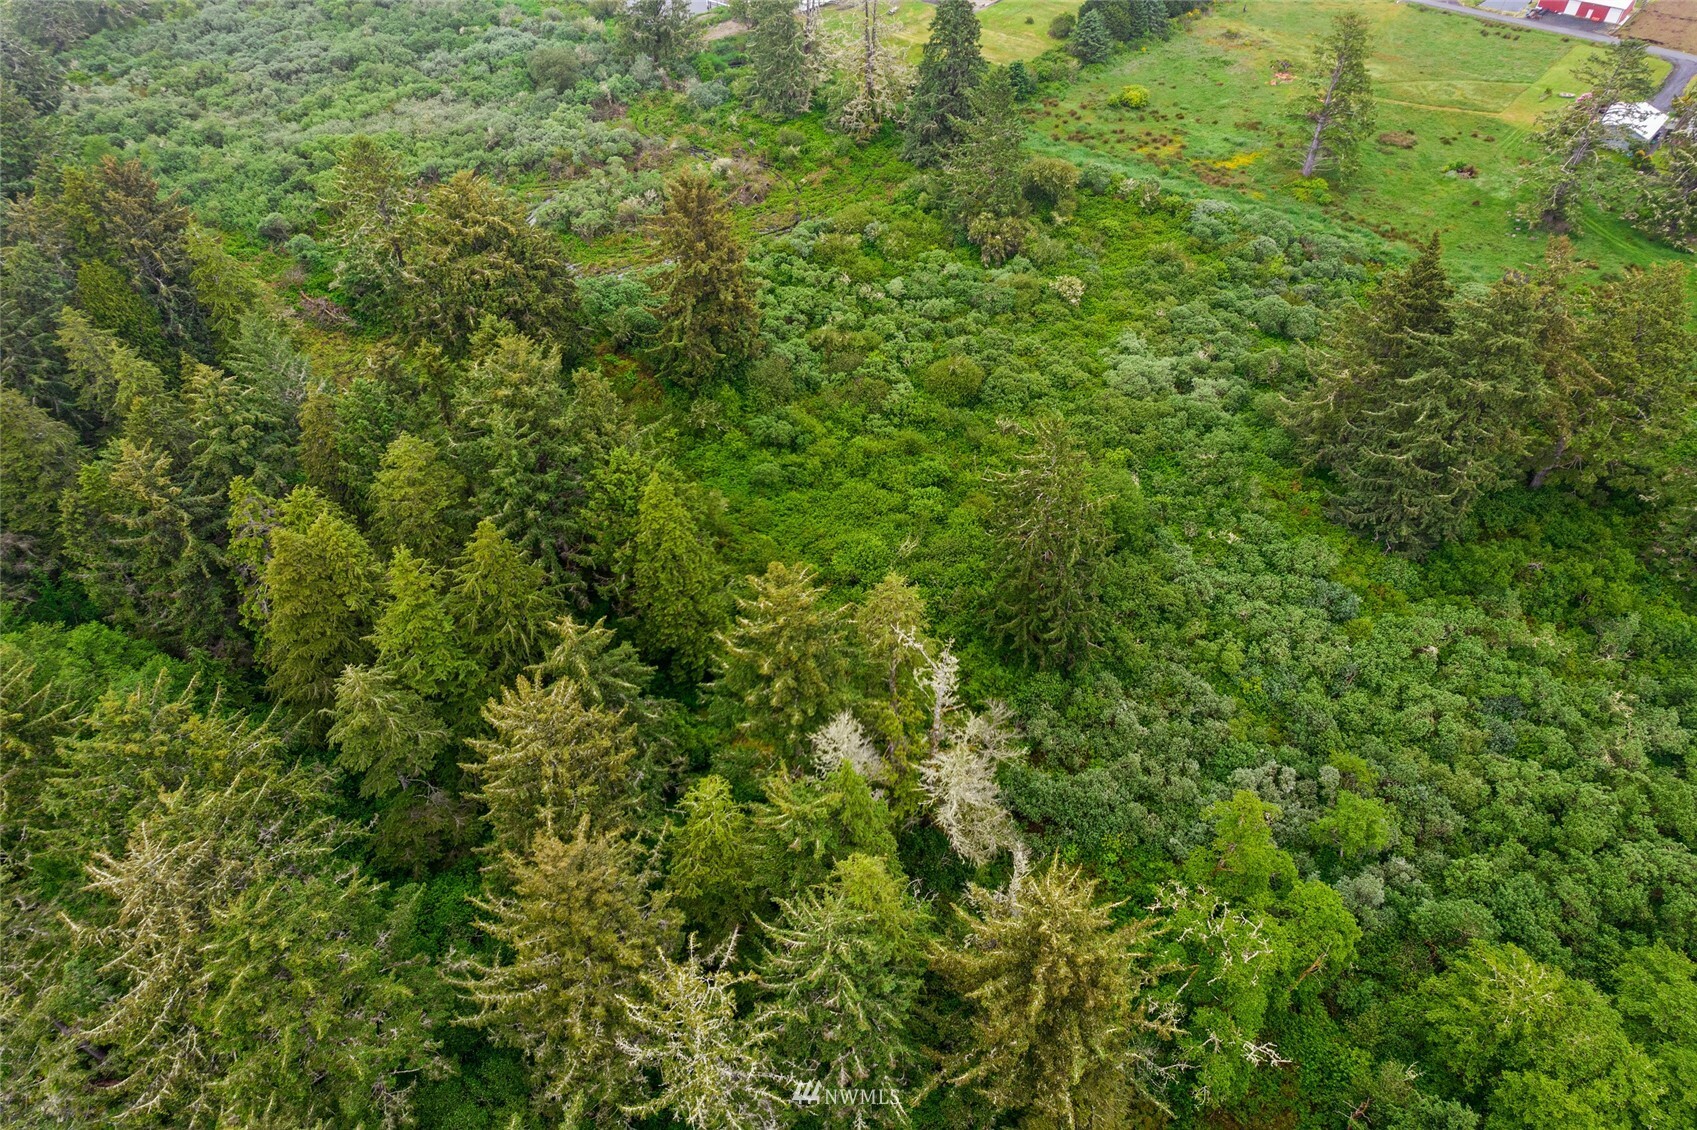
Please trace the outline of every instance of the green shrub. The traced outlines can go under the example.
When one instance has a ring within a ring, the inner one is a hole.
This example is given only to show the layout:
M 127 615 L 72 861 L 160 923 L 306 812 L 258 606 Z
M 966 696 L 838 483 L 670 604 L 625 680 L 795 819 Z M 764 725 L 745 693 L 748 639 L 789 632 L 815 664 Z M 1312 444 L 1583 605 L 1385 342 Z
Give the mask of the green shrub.
M 1120 108 L 1131 109 L 1144 109 L 1149 103 L 1149 91 L 1141 85 L 1132 84 L 1125 86 L 1114 96 L 1109 101 L 1109 105 Z
M 1059 40 L 1065 40 L 1070 37 L 1077 22 L 1077 16 L 1072 13 L 1062 13 L 1054 18 L 1049 25 L 1048 32 L 1049 37 Z
M 920 383 L 925 390 L 945 404 L 958 407 L 971 404 L 976 400 L 983 386 L 985 375 L 983 367 L 969 357 L 956 355 L 940 359 L 927 366 L 920 375 Z

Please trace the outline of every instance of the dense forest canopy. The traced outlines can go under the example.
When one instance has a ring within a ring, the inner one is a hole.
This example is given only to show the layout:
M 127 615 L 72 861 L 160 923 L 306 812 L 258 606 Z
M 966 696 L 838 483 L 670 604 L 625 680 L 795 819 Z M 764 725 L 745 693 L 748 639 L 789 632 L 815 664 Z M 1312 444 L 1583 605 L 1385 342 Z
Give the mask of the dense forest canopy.
M 1697 1127 L 1697 291 L 1684 265 L 1697 145 L 1677 132 L 1655 153 L 1615 154 L 1594 98 L 1548 106 L 1499 217 L 1528 251 L 1481 274 L 1436 232 L 1366 227 L 1347 206 L 1381 160 L 1371 3 L 1340 5 L 1270 126 L 1283 193 L 1057 152 L 1034 125 L 1078 84 L 1185 49 L 1222 18 L 1193 0 L 1095 0 L 1026 17 L 1029 53 L 991 62 L 988 9 L 942 0 L 910 53 L 896 6 L 744 0 L 703 20 L 680 1 L 390 4 L 377 0 L 5 0 L 0 48 L 0 1122 L 17 1127 L 1367 1127 L 1409 1130 Z M 1635 97 L 1655 86 L 1630 40 L 1584 64 L 1585 89 Z M 1100 120 L 1181 131 L 1186 107 L 1124 84 Z

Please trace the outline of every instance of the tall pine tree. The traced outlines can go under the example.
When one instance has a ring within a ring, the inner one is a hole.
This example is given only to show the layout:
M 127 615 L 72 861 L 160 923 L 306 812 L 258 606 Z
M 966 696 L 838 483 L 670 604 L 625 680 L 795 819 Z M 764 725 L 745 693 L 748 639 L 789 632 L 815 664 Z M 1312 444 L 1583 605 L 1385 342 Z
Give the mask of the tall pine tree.
M 1375 118 L 1371 81 L 1367 68 L 1371 45 L 1366 19 L 1356 13 L 1343 13 L 1334 18 L 1330 32 L 1320 41 L 1314 57 L 1310 91 L 1297 104 L 1297 120 L 1307 128 L 1307 144 L 1300 175 L 1310 178 L 1323 167 L 1347 173 L 1355 167 L 1360 141 L 1372 131 Z
M 705 172 L 690 169 L 668 183 L 666 204 L 655 225 L 657 251 L 670 266 L 659 287 L 666 298 L 658 314 L 662 329 L 654 351 L 662 372 L 691 388 L 727 376 L 755 351 L 759 338 L 760 311 L 755 299 L 755 285 L 746 264 L 746 250 L 723 196 Z
M 748 37 L 748 51 L 752 73 L 752 93 L 754 105 L 761 113 L 771 117 L 787 118 L 806 111 L 811 97 L 812 62 L 808 54 L 804 28 L 797 18 L 796 5 L 790 0 L 752 0 L 748 12 L 753 25 Z
M 921 166 L 937 163 L 960 139 L 957 122 L 970 120 L 974 111 L 969 97 L 987 68 L 979 47 L 980 27 L 972 0 L 941 0 L 935 7 L 930 30 L 918 68 L 917 81 L 908 102 L 903 157 Z
M 635 541 L 633 603 L 639 615 L 638 638 L 651 657 L 668 657 L 676 671 L 687 678 L 700 678 L 712 654 L 714 633 L 724 618 L 719 596 L 721 584 L 715 554 L 669 479 L 658 472 L 651 473 L 642 495 Z

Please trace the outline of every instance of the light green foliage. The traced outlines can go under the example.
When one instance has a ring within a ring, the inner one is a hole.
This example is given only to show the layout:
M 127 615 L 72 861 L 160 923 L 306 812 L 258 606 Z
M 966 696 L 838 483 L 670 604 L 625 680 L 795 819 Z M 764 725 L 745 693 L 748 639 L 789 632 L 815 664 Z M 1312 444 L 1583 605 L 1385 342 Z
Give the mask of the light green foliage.
M 1577 208 L 1587 185 L 1592 183 L 1607 134 L 1603 119 L 1610 107 L 1621 102 L 1636 102 L 1648 96 L 1654 88 L 1644 42 L 1626 36 L 1591 58 L 1575 74 L 1588 96 L 1552 109 L 1540 119 L 1536 140 L 1542 153 L 1528 175 L 1532 200 L 1522 209 L 1527 219 L 1551 230 L 1564 231 L 1574 226 Z
M 671 265 L 657 287 L 665 299 L 658 313 L 663 328 L 655 348 L 658 365 L 671 379 L 692 388 L 732 374 L 757 349 L 760 315 L 746 261 L 746 250 L 723 195 L 704 171 L 690 169 L 667 183 L 666 206 L 654 224 L 656 252 Z
M 1335 851 L 1341 860 L 1350 861 L 1383 851 L 1390 843 L 1392 827 L 1388 811 L 1379 800 L 1362 797 L 1347 790 L 1340 790 L 1331 813 L 1312 824 L 1315 840 Z
M 507 688 L 483 711 L 495 737 L 469 742 L 479 757 L 464 766 L 479 783 L 478 797 L 484 805 L 493 838 L 490 848 L 506 860 L 520 855 L 536 836 L 558 838 L 586 819 L 597 829 L 618 827 L 636 783 L 634 732 L 621 714 L 586 703 L 578 682 L 562 679 L 545 686 L 520 675 L 515 686 Z
M 1423 1019 L 1429 1024 L 1432 1054 L 1467 1090 L 1483 1097 L 1487 1128 L 1528 1128 L 1567 1125 L 1624 1126 L 1653 1125 L 1664 1086 L 1651 1059 L 1625 1035 L 1619 1014 L 1591 984 L 1574 981 L 1514 946 L 1475 942 L 1465 956 L 1446 972 L 1422 985 Z
M 505 959 L 466 961 L 459 978 L 475 1009 L 469 1023 L 488 1030 L 496 1043 L 523 1051 L 531 1067 L 536 1100 L 575 1116 L 616 1122 L 618 1105 L 640 1099 L 643 1083 L 638 1068 L 617 1046 L 637 1034 L 625 1000 L 640 997 L 643 975 L 673 943 L 672 928 L 663 899 L 646 893 L 629 845 L 610 832 L 590 835 L 586 816 L 568 841 L 544 834 L 536 839 L 524 856 L 505 860 L 513 894 L 477 903 L 485 915 L 479 925 L 510 951 Z
M 1096 883 L 1054 861 L 1003 896 L 974 887 L 971 910 L 957 909 L 965 937 L 959 945 L 939 944 L 933 951 L 932 968 L 971 1005 L 972 1036 L 968 1046 L 947 1059 L 944 1068 L 952 1084 L 971 1086 L 1023 1126 L 1119 1126 L 1140 1096 L 1131 1071 L 1149 1053 L 1146 1041 L 1171 1035 L 1172 1024 L 1155 1011 L 1144 991 L 1160 973 L 1141 953 L 1152 924 L 1139 920 L 1115 928 L 1108 908 L 1095 902 Z
M 885 802 L 874 794 L 853 766 L 842 765 L 821 780 L 776 775 L 764 781 L 765 802 L 756 809 L 755 820 L 762 857 L 759 861 L 764 887 L 776 897 L 789 897 L 808 889 L 829 876 L 838 861 L 857 853 L 894 861 L 896 853 L 893 818 Z
M 371 489 L 372 527 L 381 544 L 389 548 L 405 547 L 430 561 L 444 564 L 463 543 L 466 532 L 460 524 L 465 491 L 464 480 L 442 457 L 435 443 L 403 433 L 389 444 Z
M 387 599 L 376 619 L 371 641 L 375 647 L 378 665 L 403 686 L 422 698 L 458 704 L 466 688 L 477 683 L 477 670 L 466 652 L 445 591 L 443 573 L 404 548 L 397 549 L 389 564 L 383 586 Z
M 972 119 L 974 109 L 969 97 L 981 80 L 987 67 L 979 47 L 980 26 L 976 12 L 970 0 L 942 0 L 936 6 L 929 33 L 918 67 L 917 80 L 909 99 L 902 156 L 918 165 L 936 164 L 960 139 L 960 123 Z
M 678 817 L 668 836 L 669 861 L 665 887 L 692 924 L 700 926 L 710 938 L 722 937 L 735 927 L 747 923 L 752 912 L 758 859 L 753 824 L 747 812 L 732 796 L 729 784 L 722 778 L 711 774 L 692 785 L 679 802 Z
M 1347 174 L 1356 167 L 1361 141 L 1374 130 L 1376 117 L 1368 64 L 1373 49 L 1366 19 L 1356 13 L 1344 13 L 1334 19 L 1329 33 L 1318 43 L 1309 70 L 1309 92 L 1297 105 L 1297 122 L 1304 127 L 1305 153 L 1300 172 L 1303 177 L 1311 177 L 1324 168 Z
M 1002 556 L 994 616 L 997 628 L 1017 652 L 1040 665 L 1068 667 L 1083 659 L 1099 631 L 1095 623 L 1102 565 L 1112 546 L 1112 535 L 1103 517 L 1103 501 L 1095 496 L 1088 480 L 1089 466 L 1080 447 L 1060 418 L 1044 417 L 1033 428 L 1033 449 L 1021 456 L 1017 470 L 995 475 L 996 505 L 991 517 Z
M 677 671 L 695 679 L 705 671 L 713 646 L 713 632 L 723 622 L 718 565 L 710 545 L 669 479 L 657 471 L 651 473 L 642 494 L 636 529 L 632 579 L 634 583 L 633 603 L 639 615 L 638 638 L 651 656 L 668 657 Z
M 764 998 L 759 1010 L 760 1022 L 775 1032 L 775 1051 L 795 1078 L 828 1080 L 832 1086 L 882 1088 L 900 1094 L 916 1062 L 916 1050 L 905 1036 L 909 1015 L 919 995 L 926 950 L 927 914 L 906 888 L 904 876 L 883 859 L 856 854 L 840 859 L 827 883 L 817 892 L 804 892 L 781 905 L 782 916 L 769 927 L 758 975 Z M 907 1113 L 899 1103 L 870 1112 L 825 1111 L 834 1120 L 876 1119 L 876 1124 L 905 1124 Z
M 335 683 L 345 667 L 365 661 L 371 652 L 365 636 L 370 626 L 377 581 L 376 561 L 360 533 L 344 518 L 328 508 L 300 528 L 280 526 L 271 532 L 271 554 L 263 576 L 270 606 L 261 655 L 270 671 L 270 687 L 279 700 L 311 714 L 334 705 Z
M 449 736 L 418 694 L 385 667 L 348 666 L 336 681 L 332 723 L 326 740 L 338 750 L 337 764 L 349 772 L 361 775 L 360 792 L 363 797 L 384 797 L 426 774 L 447 742 Z
M 827 592 L 813 583 L 815 575 L 809 568 L 773 561 L 763 576 L 748 576 L 751 595 L 737 597 L 738 615 L 724 637 L 723 686 L 747 708 L 747 728 L 754 734 L 774 740 L 781 750 L 793 748 L 830 713 L 849 669 L 845 609 L 826 605 Z
M 659 1092 L 653 1099 L 630 1108 L 632 1113 L 648 1115 L 667 1110 L 694 1130 L 747 1130 L 773 1125 L 776 1112 L 789 1097 L 784 1091 L 785 1080 L 774 1072 L 765 1057 L 771 1033 L 748 1020 L 739 1020 L 736 986 L 749 978 L 725 972 L 733 953 L 726 951 L 704 961 L 697 958 L 693 952 L 681 961 L 660 954 L 656 968 L 643 977 L 648 1001 L 625 1000 L 635 1035 L 626 1047 L 637 1063 L 652 1067 L 660 1077 Z

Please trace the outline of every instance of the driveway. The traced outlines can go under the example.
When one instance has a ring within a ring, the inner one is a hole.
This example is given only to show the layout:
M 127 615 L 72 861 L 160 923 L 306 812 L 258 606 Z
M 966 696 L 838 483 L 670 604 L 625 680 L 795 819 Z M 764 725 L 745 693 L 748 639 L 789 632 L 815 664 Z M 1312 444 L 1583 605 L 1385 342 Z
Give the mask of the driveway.
M 1403 0 L 1430 8 L 1521 28 L 1566 35 L 1574 38 L 1603 43 L 1617 42 L 1614 37 L 1599 31 L 1595 22 L 1548 12 L 1535 21 L 1465 6 L 1457 0 Z M 1697 55 L 1654 45 L 1646 45 L 1648 53 L 1669 61 L 1673 68 L 1663 86 L 1649 101 L 1665 111 L 1697 73 Z

